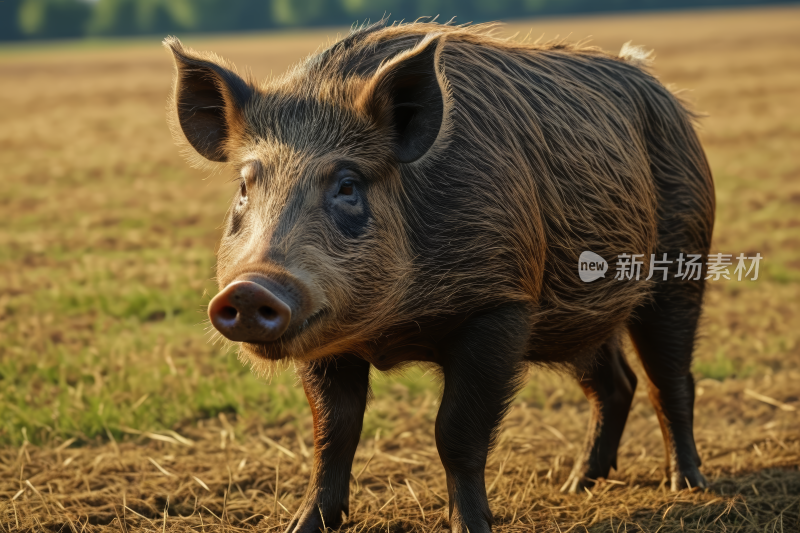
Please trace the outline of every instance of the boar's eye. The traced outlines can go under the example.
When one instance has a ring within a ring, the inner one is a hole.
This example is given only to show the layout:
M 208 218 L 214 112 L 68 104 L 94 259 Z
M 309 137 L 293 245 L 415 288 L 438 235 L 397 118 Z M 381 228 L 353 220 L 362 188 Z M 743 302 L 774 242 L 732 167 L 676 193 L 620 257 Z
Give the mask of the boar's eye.
M 239 202 L 238 206 L 241 208 L 248 202 L 248 189 L 255 184 L 254 183 L 262 169 L 259 161 L 255 160 L 244 164 L 240 172 L 240 189 Z
M 326 195 L 325 208 L 341 232 L 349 238 L 357 238 L 365 231 L 369 218 L 369 210 L 362 182 L 351 170 L 341 170 L 334 175 L 329 183 Z
M 355 185 L 352 179 L 345 179 L 340 183 L 340 187 L 337 195 L 349 196 L 353 196 L 354 192 Z

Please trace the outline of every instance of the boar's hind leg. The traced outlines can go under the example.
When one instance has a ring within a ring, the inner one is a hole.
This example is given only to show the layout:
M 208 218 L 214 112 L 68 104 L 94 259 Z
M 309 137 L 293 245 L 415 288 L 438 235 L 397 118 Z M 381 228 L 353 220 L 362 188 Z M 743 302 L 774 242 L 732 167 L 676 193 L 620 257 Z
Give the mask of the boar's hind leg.
M 637 382 L 637 378 L 627 363 L 617 338 L 613 338 L 604 344 L 599 351 L 593 367 L 590 371 L 579 376 L 579 383 L 592 406 L 592 413 L 586 440 L 583 450 L 576 460 L 572 473 L 560 490 L 572 492 L 592 485 L 596 479 L 608 477 L 611 467 L 617 468 L 617 450 L 627 419 Z
M 487 456 L 492 445 L 499 425 L 514 395 L 519 388 L 525 375 L 524 354 L 529 335 L 527 318 L 521 307 L 509 306 L 468 320 L 445 339 L 441 352 L 444 378 L 444 388 L 435 428 L 436 443 L 447 477 L 451 531 L 461 533 L 483 533 L 491 530 L 492 516 L 489 509 L 484 477 Z
M 311 478 L 304 500 L 287 529 L 287 533 L 315 533 L 326 528 L 338 528 L 342 522 L 342 514 L 349 513 L 349 479 L 354 455 L 359 441 L 369 389 L 370 364 L 356 357 L 348 356 L 330 360 L 309 362 L 299 372 L 313 415 L 315 456 Z
M 649 394 L 659 419 L 666 448 L 667 468 L 672 490 L 689 487 L 706 487 L 706 482 L 699 470 L 701 462 L 697 452 L 693 434 L 694 382 L 691 372 L 691 363 L 696 330 L 702 297 L 702 283 L 684 281 L 688 285 L 668 287 L 657 287 L 653 301 L 643 305 L 635 311 L 629 330 L 649 380 Z

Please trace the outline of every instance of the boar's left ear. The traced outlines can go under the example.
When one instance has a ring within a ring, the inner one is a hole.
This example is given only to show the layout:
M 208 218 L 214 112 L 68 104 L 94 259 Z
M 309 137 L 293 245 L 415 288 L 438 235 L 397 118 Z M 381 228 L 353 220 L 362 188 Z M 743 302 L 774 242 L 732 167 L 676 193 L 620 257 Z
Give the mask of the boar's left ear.
M 414 48 L 400 54 L 381 66 L 362 93 L 361 99 L 368 113 L 380 126 L 391 130 L 395 140 L 395 151 L 397 159 L 403 163 L 411 163 L 423 157 L 433 145 L 442 126 L 445 110 L 444 93 L 437 74 L 439 52 L 443 43 L 443 36 L 434 34 L 426 37 Z
M 184 48 L 177 38 L 169 37 L 163 43 L 173 54 L 177 71 L 175 79 L 173 96 L 170 102 L 170 124 L 176 137 L 180 139 L 179 126 L 189 144 L 202 156 L 210 161 L 225 162 L 229 159 L 231 138 L 237 129 L 244 126 L 243 109 L 255 90 L 219 58 L 211 55 L 205 56 Z

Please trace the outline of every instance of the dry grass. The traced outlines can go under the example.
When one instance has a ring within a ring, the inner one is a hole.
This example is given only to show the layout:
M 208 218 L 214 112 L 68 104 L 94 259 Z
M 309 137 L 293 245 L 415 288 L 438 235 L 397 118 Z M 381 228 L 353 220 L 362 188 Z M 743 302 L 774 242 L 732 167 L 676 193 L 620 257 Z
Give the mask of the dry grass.
M 54 530 L 279 530 L 299 504 L 309 470 L 310 416 L 290 370 L 265 385 L 218 347 L 208 345 L 201 325 L 202 307 L 214 289 L 211 277 L 219 224 L 235 185 L 222 176 L 206 177 L 187 169 L 170 142 L 162 111 L 170 80 L 170 60 L 154 41 L 138 41 L 117 46 L 77 45 L 0 49 L 0 343 L 0 531 Z M 514 25 L 511 30 L 581 38 L 591 34 L 598 45 L 615 50 L 628 40 L 657 49 L 656 71 L 664 81 L 693 90 L 687 96 L 705 113 L 702 135 L 717 182 L 718 212 L 714 252 L 759 252 L 766 258 L 759 281 L 712 283 L 694 370 L 699 379 L 695 432 L 710 490 L 672 494 L 665 490 L 660 429 L 641 385 L 621 446 L 618 471 L 589 494 L 559 494 L 583 435 L 589 412 L 577 386 L 557 376 L 536 371 L 514 407 L 485 473 L 499 531 L 621 531 L 799 531 L 800 523 L 800 230 L 800 9 L 786 8 L 558 20 Z M 403 377 L 379 378 L 353 471 L 350 525 L 353 531 L 429 531 L 446 527 L 444 474 L 432 438 L 438 388 L 420 370 Z M 189 41 L 194 47 L 217 50 L 261 77 L 280 71 L 325 40 L 325 32 Z
M 705 491 L 669 493 L 662 470 L 663 448 L 657 422 L 640 389 L 619 454 L 620 471 L 585 494 L 565 495 L 557 490 L 567 477 L 587 420 L 583 405 L 558 403 L 564 389 L 554 389 L 544 408 L 515 405 L 486 471 L 497 531 L 599 531 L 797 531 L 800 526 L 800 434 L 795 406 L 776 407 L 748 396 L 747 390 L 757 389 L 764 396 L 777 398 L 795 395 L 800 374 L 792 372 L 757 380 L 701 381 L 696 436 L 711 487 Z M 236 432 L 224 416 L 175 432 L 150 433 L 96 447 L 41 448 L 26 444 L 2 451 L 0 527 L 9 530 L 133 530 L 144 528 L 173 531 L 282 531 L 303 495 L 310 467 L 308 425 L 253 426 Z M 351 517 L 345 525 L 355 531 L 430 531 L 445 528 L 447 493 L 432 434 L 433 395 L 427 393 L 415 402 L 399 402 L 393 431 L 366 436 L 355 459 L 351 489 Z

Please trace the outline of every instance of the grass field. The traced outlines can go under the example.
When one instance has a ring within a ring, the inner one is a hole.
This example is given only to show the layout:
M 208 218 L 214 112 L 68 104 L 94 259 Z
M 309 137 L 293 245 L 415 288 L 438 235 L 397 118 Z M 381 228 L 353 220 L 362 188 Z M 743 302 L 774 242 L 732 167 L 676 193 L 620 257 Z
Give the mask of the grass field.
M 254 375 L 236 359 L 235 350 L 209 343 L 203 308 L 213 294 L 214 252 L 225 210 L 236 186 L 227 174 L 208 176 L 188 168 L 171 142 L 163 114 L 173 65 L 157 39 L 0 48 L 0 421 L 0 531 L 132 531 L 141 528 L 175 531 L 281 531 L 301 500 L 309 470 L 310 413 L 290 367 L 266 381 Z M 588 404 L 574 382 L 537 369 L 513 409 L 485 473 L 498 531 L 621 531 L 800 531 L 800 76 L 800 7 L 546 20 L 510 24 L 508 33 L 584 38 L 613 51 L 629 40 L 656 50 L 655 72 L 667 83 L 683 89 L 705 117 L 700 131 L 716 180 L 718 209 L 713 251 L 764 255 L 758 281 L 711 282 L 694 369 L 697 378 L 696 437 L 711 488 L 705 491 L 670 493 L 665 488 L 660 430 L 641 379 L 613 478 L 580 495 L 560 495 L 588 421 Z M 402 375 L 374 376 L 375 393 L 354 465 L 349 525 L 356 531 L 432 531 L 446 527 L 445 477 L 432 440 L 439 385 L 423 368 Z M 184 40 L 196 48 L 214 50 L 262 78 L 281 71 L 337 34 L 318 32 Z

